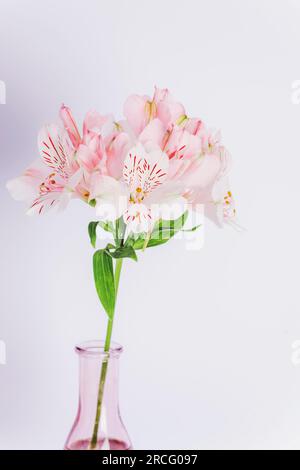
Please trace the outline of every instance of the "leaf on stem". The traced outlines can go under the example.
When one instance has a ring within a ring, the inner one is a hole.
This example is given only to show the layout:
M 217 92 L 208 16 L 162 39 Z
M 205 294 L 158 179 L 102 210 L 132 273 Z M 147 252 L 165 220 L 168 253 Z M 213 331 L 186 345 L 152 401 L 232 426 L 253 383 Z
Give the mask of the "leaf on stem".
M 188 210 L 177 219 L 173 220 L 161 220 L 156 223 L 149 239 L 147 243 L 147 248 L 157 246 L 165 243 L 175 236 L 183 227 L 186 222 L 188 215 Z M 143 249 L 145 245 L 145 236 L 140 236 L 132 242 L 132 240 L 129 242 L 135 250 Z
M 99 221 L 98 223 L 101 228 L 105 231 L 107 232 L 114 233 L 114 226 L 112 222 L 107 222 Z
M 111 257 L 106 250 L 99 250 L 95 252 L 93 259 L 93 264 L 94 276 L 95 284 L 98 296 L 109 318 L 112 319 L 114 314 L 116 295 L 114 278 L 113 261 Z
M 109 253 L 114 259 L 129 258 L 135 260 L 133 261 L 137 261 L 137 256 L 133 247 L 129 246 L 118 247 L 115 251 L 110 251 Z
M 125 232 L 126 230 L 126 226 L 123 217 L 123 216 L 116 220 L 116 226 L 114 236 L 115 242 L 117 246 L 123 246 Z
M 98 224 L 98 222 L 90 222 L 88 226 L 88 232 L 90 237 L 90 241 L 93 247 L 95 248 L 96 244 L 96 231 Z

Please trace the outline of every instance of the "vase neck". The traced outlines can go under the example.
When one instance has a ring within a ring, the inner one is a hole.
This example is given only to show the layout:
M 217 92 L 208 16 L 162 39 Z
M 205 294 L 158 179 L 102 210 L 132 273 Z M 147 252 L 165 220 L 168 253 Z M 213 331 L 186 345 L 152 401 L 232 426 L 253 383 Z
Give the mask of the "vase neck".
M 119 357 L 110 356 L 112 357 L 107 356 L 91 357 L 81 356 L 79 359 L 79 386 L 80 404 L 81 408 L 92 405 L 95 406 L 97 396 L 102 365 L 107 361 L 107 372 L 104 392 L 103 401 L 104 405 L 109 400 L 110 409 L 118 406 L 119 370 Z
M 81 411 L 85 413 L 92 413 L 97 402 L 97 396 L 99 388 L 99 383 L 101 371 L 103 364 L 107 363 L 107 371 L 103 399 L 103 404 L 104 414 L 117 412 L 118 407 L 119 369 L 119 359 L 122 349 L 120 346 L 113 344 L 109 353 L 104 352 L 103 342 L 89 342 L 75 348 L 79 356 L 79 403 Z

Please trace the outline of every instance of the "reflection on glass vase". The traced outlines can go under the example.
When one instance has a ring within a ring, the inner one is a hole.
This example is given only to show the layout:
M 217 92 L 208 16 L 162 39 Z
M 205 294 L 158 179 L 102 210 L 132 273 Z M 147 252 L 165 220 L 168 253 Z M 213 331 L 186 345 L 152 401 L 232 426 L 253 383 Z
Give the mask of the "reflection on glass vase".
M 76 346 L 75 350 L 79 356 L 79 402 L 77 416 L 67 439 L 65 446 L 65 450 L 131 450 L 131 444 L 130 439 L 120 416 L 118 400 L 118 374 L 119 358 L 122 351 L 122 347 L 113 343 L 111 345 L 110 354 L 104 352 L 104 343 L 99 341 L 92 341 Z

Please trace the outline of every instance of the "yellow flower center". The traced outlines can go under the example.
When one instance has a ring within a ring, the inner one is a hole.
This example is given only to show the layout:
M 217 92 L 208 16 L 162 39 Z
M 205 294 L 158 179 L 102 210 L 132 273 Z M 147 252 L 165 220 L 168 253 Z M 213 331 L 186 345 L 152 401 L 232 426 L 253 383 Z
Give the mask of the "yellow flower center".
M 141 203 L 144 199 L 146 194 L 141 187 L 137 187 L 134 192 L 131 193 L 130 196 L 129 202 L 134 203 Z

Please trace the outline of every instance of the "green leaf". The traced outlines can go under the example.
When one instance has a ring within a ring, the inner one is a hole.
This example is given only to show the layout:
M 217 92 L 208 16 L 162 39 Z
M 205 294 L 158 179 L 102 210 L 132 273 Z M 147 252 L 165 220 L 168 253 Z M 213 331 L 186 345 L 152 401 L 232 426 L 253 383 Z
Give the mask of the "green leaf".
M 117 248 L 115 251 L 109 253 L 112 257 L 116 259 L 125 258 L 129 258 L 135 260 L 133 261 L 137 261 L 137 256 L 133 247 L 129 246 L 125 247 L 125 246 Z
M 93 259 L 93 264 L 94 276 L 95 284 L 98 296 L 109 318 L 112 319 L 114 314 L 116 296 L 115 287 L 113 265 L 113 261 L 111 257 L 106 250 L 99 250 L 95 252 Z
M 107 232 L 114 233 L 114 227 L 112 223 L 113 222 L 107 222 L 99 221 L 98 223 L 103 230 Z
M 157 246 L 165 243 L 175 236 L 183 227 L 187 219 L 188 215 L 188 210 L 184 214 L 177 219 L 168 221 L 162 220 L 156 223 L 146 246 L 147 248 Z M 137 250 L 145 248 L 145 236 L 141 236 L 132 243 L 133 248 Z
M 123 217 L 123 216 L 116 220 L 116 225 L 114 235 L 115 242 L 118 247 L 121 247 L 123 242 L 126 226 Z
M 95 248 L 96 244 L 96 231 L 98 223 L 99 222 L 90 222 L 88 227 L 88 231 L 90 238 L 91 243 L 94 248 Z

